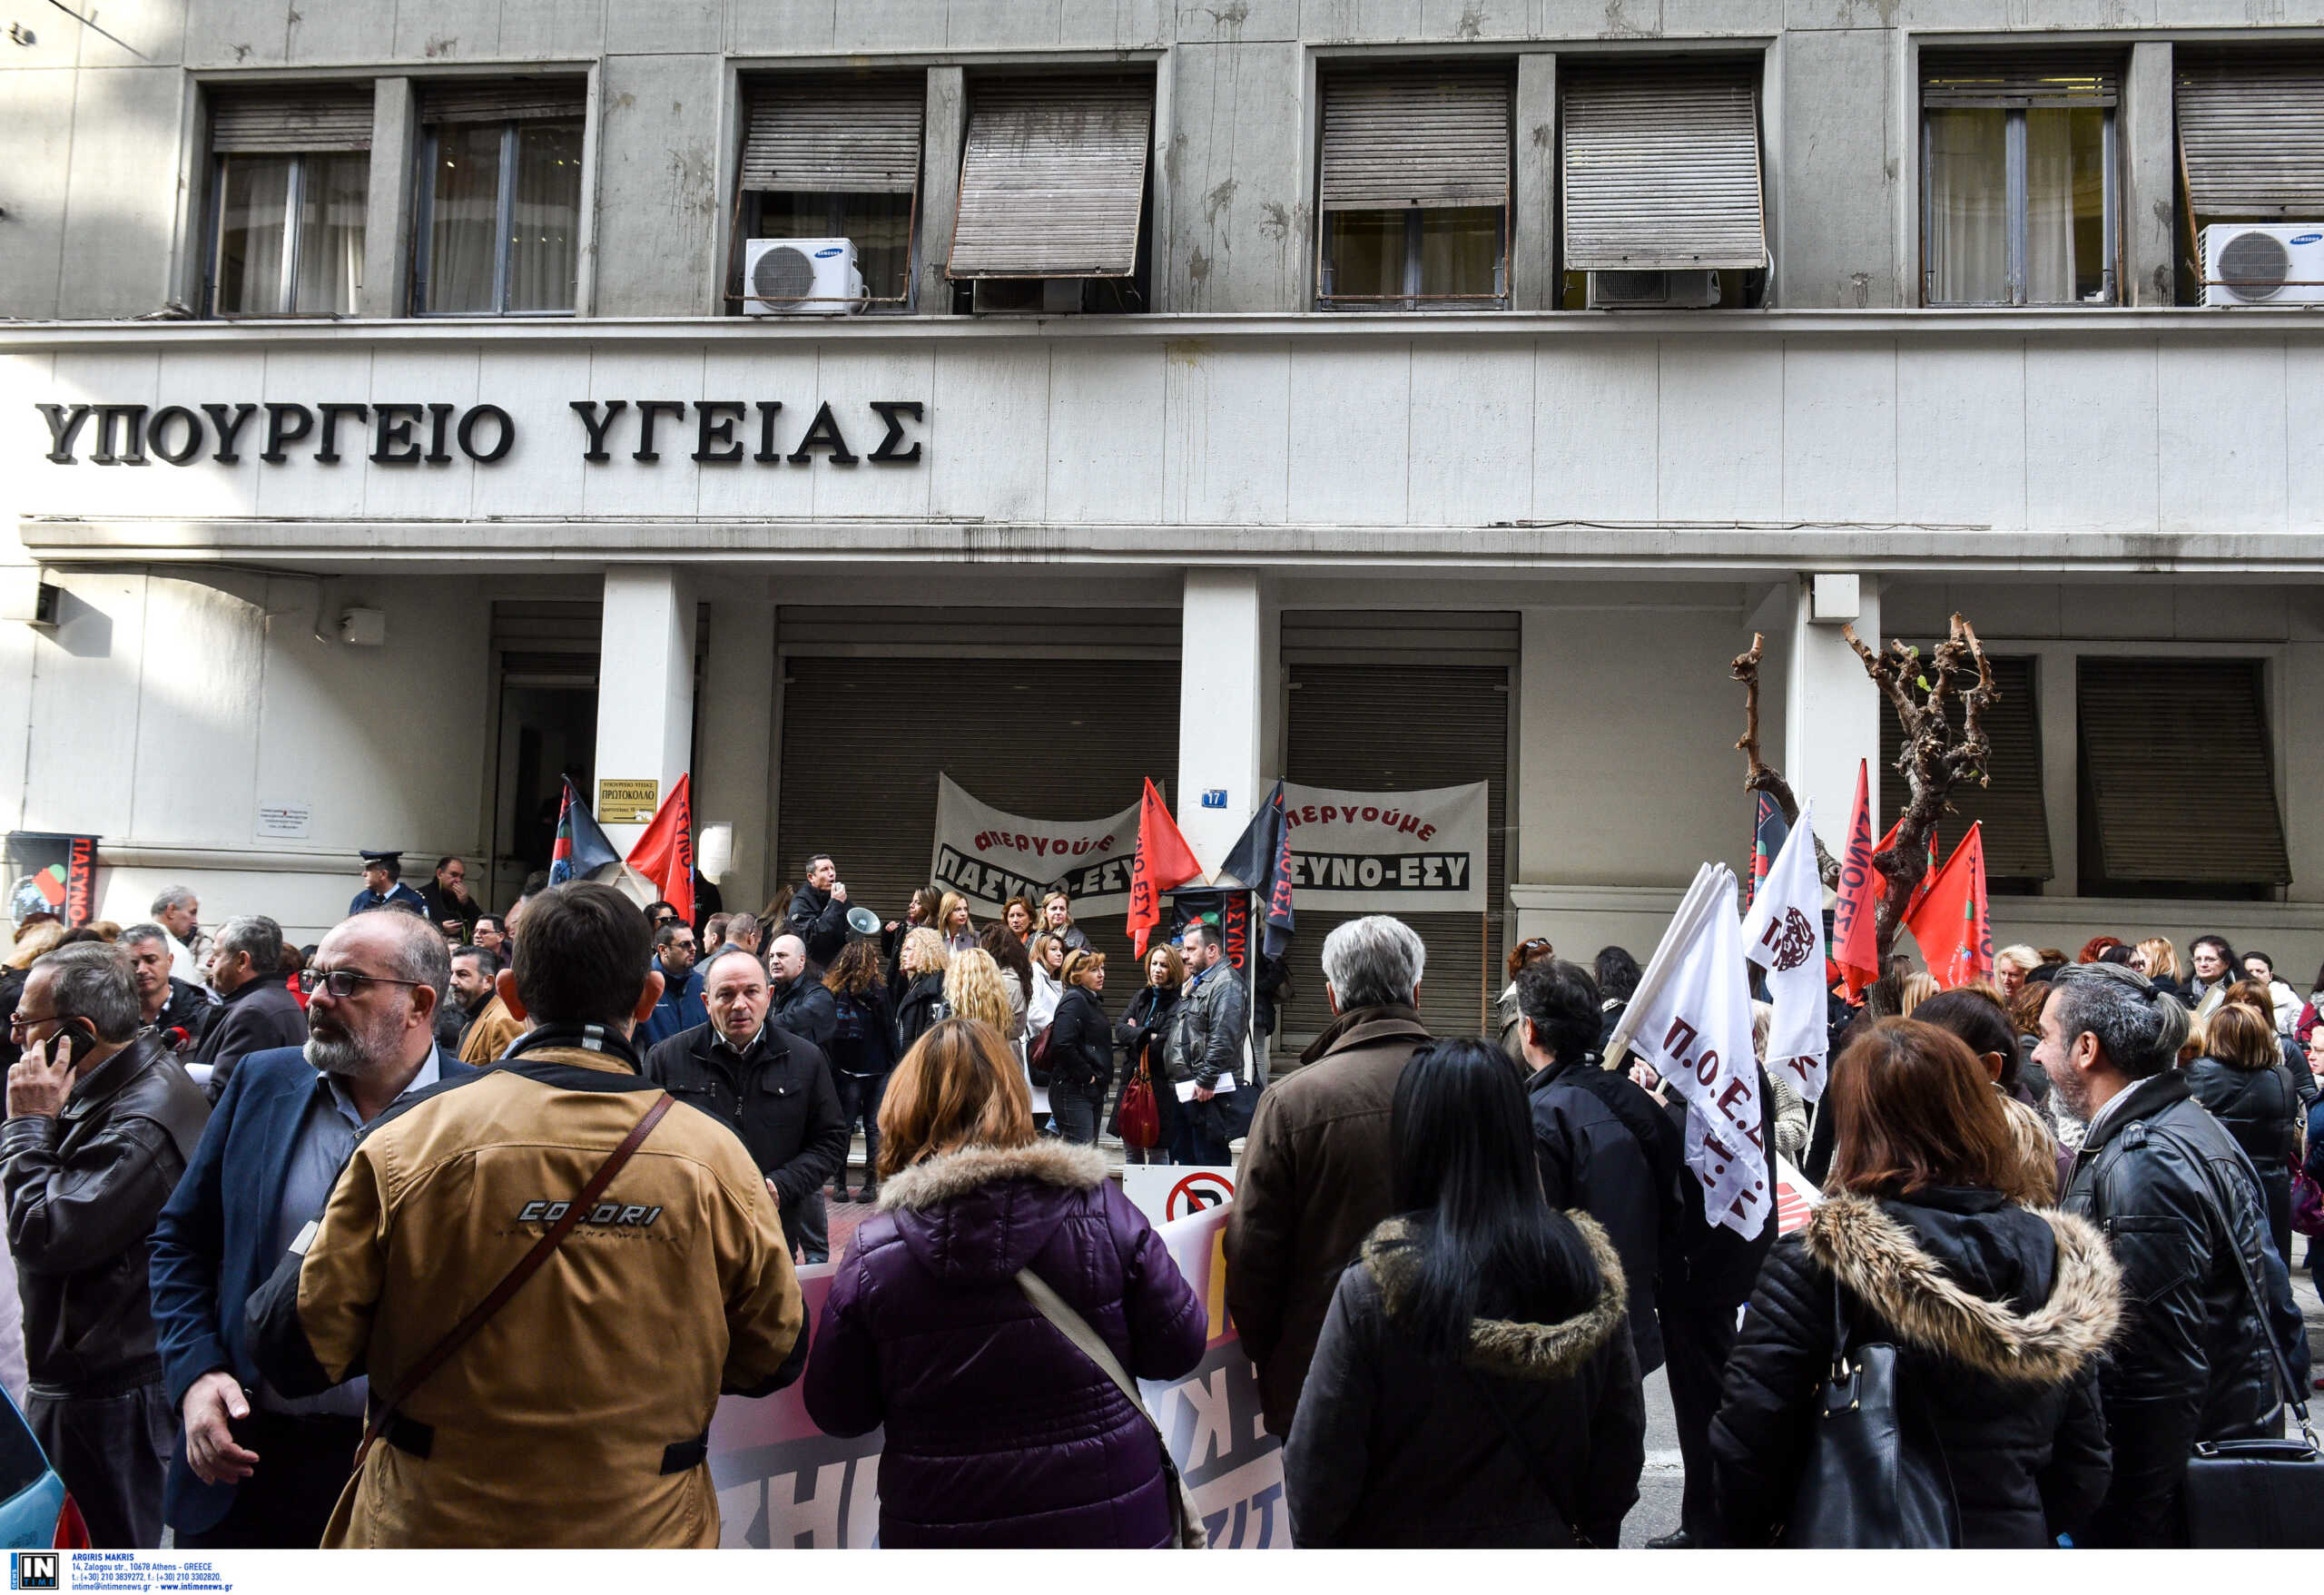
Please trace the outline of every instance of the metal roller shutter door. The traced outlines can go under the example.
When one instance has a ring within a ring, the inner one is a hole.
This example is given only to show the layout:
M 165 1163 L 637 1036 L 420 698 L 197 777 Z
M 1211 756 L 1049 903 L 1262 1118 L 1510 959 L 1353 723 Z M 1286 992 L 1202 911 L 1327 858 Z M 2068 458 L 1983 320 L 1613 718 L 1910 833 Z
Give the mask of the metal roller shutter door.
M 1154 84 L 1150 77 L 1044 79 L 995 82 L 973 87 L 948 275 L 953 278 L 1128 277 L 1134 271 L 1152 129 Z
M 1575 74 L 1562 96 L 1562 270 L 1627 270 L 1758 269 L 1767 265 L 1757 100 L 1758 69 L 1675 67 Z
M 1177 614 L 1126 612 L 1112 625 L 1097 616 L 1073 633 L 1090 643 L 1110 631 L 1112 649 L 1146 645 L 1153 650 L 1134 657 L 1082 655 L 1060 661 L 991 656 L 1015 629 L 1030 629 L 1028 615 L 1015 610 L 971 624 L 967 611 L 899 611 L 900 622 L 878 627 L 784 609 L 779 631 L 784 648 L 847 646 L 847 655 L 785 653 L 776 852 L 770 883 L 793 883 L 811 852 L 832 853 L 853 900 L 892 920 L 928 877 L 940 772 L 989 804 L 1031 818 L 1083 819 L 1110 814 L 1136 803 L 1145 777 L 1167 792 L 1175 778 L 1178 750 Z M 1094 947 L 1108 955 L 1106 1009 L 1118 1014 L 1138 985 L 1120 911 L 1108 911 L 1079 921 Z
M 852 78 L 832 74 L 771 80 L 750 89 L 747 129 L 741 161 L 740 187 L 747 192 L 911 192 L 918 189 L 925 89 L 923 74 Z
M 2035 660 L 2030 657 L 1990 657 L 1998 695 L 1983 718 L 1991 749 L 1987 787 L 1959 787 L 1950 796 L 1953 812 L 1939 822 L 1940 863 L 1974 822 L 1982 822 L 1988 881 L 2044 881 L 2054 874 L 2045 810 L 2042 745 L 2037 709 Z M 1894 713 L 1884 704 L 1881 713 L 1881 813 L 1883 829 L 1901 813 L 1906 800 L 1905 782 L 1895 764 L 1902 751 L 1902 730 Z
M 2181 52 L 2177 77 L 2176 112 L 2183 176 L 2191 208 L 2198 218 L 2270 218 L 2301 221 L 2324 219 L 2324 56 L 2312 52 L 2269 52 L 2264 55 Z
M 2085 859 L 2093 842 L 2107 882 L 2182 882 L 2239 888 L 2284 886 L 2291 880 L 2277 794 L 2260 660 L 2147 659 L 2085 657 L 2080 661 L 2077 687 Z
M 586 82 L 576 77 L 478 80 L 447 79 L 420 84 L 419 119 L 424 123 L 574 120 L 585 115 Z
M 273 89 L 220 92 L 212 102 L 211 146 L 214 154 L 235 154 L 363 152 L 371 148 L 375 94 L 370 83 L 281 86 Z
M 1507 71 L 1442 68 L 1406 69 L 1334 77 L 1324 84 L 1319 199 L 1324 211 L 1506 205 L 1510 192 L 1512 84 Z
M 1284 615 L 1283 649 L 1289 683 L 1286 773 L 1295 783 L 1354 790 L 1419 790 L 1484 781 L 1489 783 L 1488 914 L 1414 914 L 1407 918 L 1428 949 L 1422 990 L 1422 1014 L 1433 1033 L 1450 1036 L 1479 1034 L 1481 1002 L 1499 994 L 1506 907 L 1506 820 L 1510 684 L 1516 655 L 1516 615 L 1319 613 Z M 1358 914 L 1301 911 L 1290 958 L 1294 995 L 1285 1009 L 1278 1032 L 1298 1046 L 1331 1023 L 1320 964 L 1321 946 L 1331 930 Z
M 2114 105 L 2119 102 L 2122 54 L 2120 51 L 2007 49 L 1982 51 L 1925 50 L 1921 57 L 1923 106 L 1932 108 L 2053 108 Z

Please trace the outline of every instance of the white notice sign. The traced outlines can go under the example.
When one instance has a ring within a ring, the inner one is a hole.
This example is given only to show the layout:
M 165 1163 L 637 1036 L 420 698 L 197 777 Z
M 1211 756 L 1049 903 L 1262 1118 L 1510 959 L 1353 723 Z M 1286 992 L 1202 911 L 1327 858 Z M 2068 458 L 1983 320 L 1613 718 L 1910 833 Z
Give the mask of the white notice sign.
M 260 839 L 307 839 L 310 833 L 310 808 L 305 802 L 276 801 L 261 801 L 257 809 L 256 836 Z

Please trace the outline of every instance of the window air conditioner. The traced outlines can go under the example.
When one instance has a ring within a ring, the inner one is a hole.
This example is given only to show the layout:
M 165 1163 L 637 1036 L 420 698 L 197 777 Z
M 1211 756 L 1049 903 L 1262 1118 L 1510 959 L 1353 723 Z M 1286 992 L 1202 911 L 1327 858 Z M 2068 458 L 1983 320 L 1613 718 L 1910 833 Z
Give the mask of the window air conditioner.
M 1586 304 L 1590 309 L 1649 309 L 1709 308 L 1720 303 L 1720 290 L 1715 270 L 1634 271 L 1601 270 L 1588 272 Z
M 753 239 L 745 241 L 743 310 L 750 315 L 848 315 L 864 310 L 864 290 L 853 242 L 846 238 L 818 239 Z
M 2216 223 L 2201 229 L 2202 305 L 2209 306 L 2263 305 L 2284 306 L 2324 303 L 2324 222 L 2271 225 Z
M 977 314 L 1039 314 L 1053 315 L 1080 313 L 1084 308 L 1084 280 L 1078 278 L 978 278 L 971 284 L 971 310 Z

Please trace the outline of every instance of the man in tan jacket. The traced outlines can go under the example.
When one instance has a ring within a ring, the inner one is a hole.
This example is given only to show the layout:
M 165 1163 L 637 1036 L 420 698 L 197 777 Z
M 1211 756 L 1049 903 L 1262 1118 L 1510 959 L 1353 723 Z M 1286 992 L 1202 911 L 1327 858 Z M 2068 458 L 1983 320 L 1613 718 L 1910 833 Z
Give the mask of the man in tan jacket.
M 507 1302 L 401 1403 L 337 1506 L 326 1546 L 711 1547 L 719 1540 L 719 1514 L 706 1461 L 708 1424 L 721 1392 L 763 1395 L 796 1378 L 807 1349 L 801 1297 L 774 1205 L 741 1141 L 711 1117 L 676 1105 L 660 1119 L 581 1222 Z M 514 970 L 499 976 L 501 997 L 536 1027 L 486 1076 L 420 1096 L 377 1123 L 356 1147 L 324 1210 L 249 1304 L 251 1336 L 261 1370 L 285 1394 L 303 1394 L 367 1373 L 375 1414 L 417 1364 L 514 1268 L 663 1094 L 641 1076 L 628 1034 L 659 997 L 644 916 L 611 887 L 580 883 L 549 890 L 530 902 Z

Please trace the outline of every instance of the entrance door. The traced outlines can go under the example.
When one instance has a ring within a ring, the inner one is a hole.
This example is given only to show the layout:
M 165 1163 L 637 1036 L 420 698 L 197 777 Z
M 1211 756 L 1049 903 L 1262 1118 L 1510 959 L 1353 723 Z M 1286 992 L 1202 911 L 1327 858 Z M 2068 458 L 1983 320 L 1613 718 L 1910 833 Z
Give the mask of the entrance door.
M 597 680 L 602 606 L 598 602 L 543 600 L 494 603 L 493 643 L 498 673 L 498 727 L 492 865 L 483 901 L 496 912 L 513 902 L 528 873 L 549 868 L 564 776 L 569 774 L 585 793 L 591 791 L 597 715 Z

